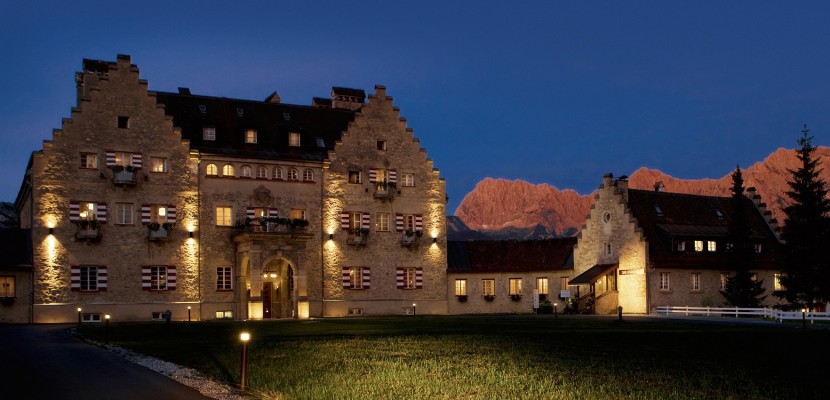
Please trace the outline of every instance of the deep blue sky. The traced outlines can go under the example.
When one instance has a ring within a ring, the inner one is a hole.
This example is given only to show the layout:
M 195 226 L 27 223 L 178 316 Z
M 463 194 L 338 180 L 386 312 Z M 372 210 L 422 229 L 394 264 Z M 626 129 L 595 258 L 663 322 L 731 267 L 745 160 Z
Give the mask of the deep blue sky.
M 477 182 L 486 177 L 520 179 L 588 193 L 600 184 L 602 173 L 629 174 L 643 165 L 683 178 L 721 177 L 737 165 L 748 166 L 780 147 L 794 148 L 802 123 L 808 123 L 818 145 L 830 145 L 830 2 L 716 1 L 691 2 L 459 1 L 262 2 L 252 6 L 246 2 L 156 1 L 118 2 L 8 2 L 0 14 L 0 200 L 14 201 L 31 151 L 39 149 L 75 103 L 74 78 L 83 58 L 114 60 L 117 53 L 130 54 L 152 90 L 171 91 L 182 85 L 199 94 L 262 100 L 275 89 L 286 103 L 309 104 L 312 96 L 327 96 L 331 86 L 359 87 L 371 92 L 374 84 L 384 84 L 447 181 L 450 214 Z

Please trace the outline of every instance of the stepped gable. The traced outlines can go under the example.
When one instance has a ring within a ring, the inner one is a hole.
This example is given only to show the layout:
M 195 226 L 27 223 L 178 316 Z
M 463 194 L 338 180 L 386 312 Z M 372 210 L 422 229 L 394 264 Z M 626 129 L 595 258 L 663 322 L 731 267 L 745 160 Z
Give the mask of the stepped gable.
M 723 246 L 728 235 L 728 225 L 734 211 L 729 197 L 704 196 L 628 189 L 628 207 L 638 223 L 649 244 L 650 261 L 652 267 L 690 268 L 705 269 L 731 269 L 727 254 L 720 249 L 715 252 L 674 251 L 673 247 L 678 239 L 693 240 L 719 240 L 719 246 Z M 762 244 L 762 253 L 756 261 L 758 268 L 767 269 L 776 267 L 775 256 L 779 243 L 776 235 L 752 200 L 746 197 L 743 206 L 748 217 L 752 238 Z
M 172 116 L 175 126 L 181 130 L 182 138 L 190 141 L 191 148 L 208 153 L 250 158 L 307 160 L 322 161 L 334 146 L 355 116 L 355 111 L 349 110 L 285 104 L 271 101 L 259 101 L 207 96 L 191 95 L 187 90 L 179 93 L 155 92 L 158 103 L 164 106 L 166 115 Z M 216 140 L 203 140 L 203 127 L 216 127 Z M 300 147 L 289 147 L 288 134 L 292 133 L 301 133 Z M 257 132 L 257 144 L 245 143 L 245 132 L 254 128 Z M 324 147 L 319 147 L 317 138 L 322 138 Z
M 576 243 L 576 238 L 559 238 L 557 239 L 518 241 L 460 241 L 448 242 L 448 272 L 518 272 L 549 271 L 573 268 L 573 248 Z

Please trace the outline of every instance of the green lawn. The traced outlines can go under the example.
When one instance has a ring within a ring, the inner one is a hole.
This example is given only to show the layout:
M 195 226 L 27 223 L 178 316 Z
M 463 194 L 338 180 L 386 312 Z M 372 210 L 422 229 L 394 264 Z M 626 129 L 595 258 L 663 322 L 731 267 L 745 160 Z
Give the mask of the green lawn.
M 250 331 L 248 387 L 255 397 L 297 399 L 665 399 L 789 399 L 828 398 L 824 387 L 830 355 L 830 330 L 800 329 L 800 323 L 777 326 L 731 326 L 646 319 L 628 320 L 620 324 L 611 318 L 529 316 L 434 316 L 337 319 L 294 321 L 173 323 L 169 328 L 163 323 L 115 323 L 110 326 L 110 342 L 201 371 L 214 379 L 238 385 L 240 354 L 239 332 Z M 103 326 L 83 326 L 81 334 L 103 341 Z

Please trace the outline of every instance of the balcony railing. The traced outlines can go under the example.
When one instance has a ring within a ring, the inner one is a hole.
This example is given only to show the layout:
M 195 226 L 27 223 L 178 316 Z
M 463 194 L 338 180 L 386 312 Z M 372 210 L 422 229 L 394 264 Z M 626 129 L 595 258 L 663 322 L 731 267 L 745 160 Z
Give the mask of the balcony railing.
M 149 235 L 148 237 L 150 241 L 166 241 L 168 238 L 168 230 L 166 229 L 160 228 L 162 229 L 153 230 L 149 230 Z
M 348 236 L 347 243 L 347 244 L 354 245 L 363 245 L 367 244 L 368 240 L 368 233 L 352 233 Z
M 118 171 L 114 172 L 113 181 L 114 185 L 120 185 L 129 186 L 136 185 L 137 181 L 136 180 L 136 171 L 121 170 L 123 171 Z
M 101 235 L 99 227 L 80 227 L 76 234 L 76 239 L 81 240 L 86 240 L 95 241 L 100 239 Z

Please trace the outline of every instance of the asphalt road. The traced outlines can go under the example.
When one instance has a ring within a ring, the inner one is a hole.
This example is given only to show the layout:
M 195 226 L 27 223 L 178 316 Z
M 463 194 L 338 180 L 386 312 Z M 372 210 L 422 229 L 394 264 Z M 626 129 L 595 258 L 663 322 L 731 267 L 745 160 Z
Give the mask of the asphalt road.
M 3 400 L 30 399 L 117 399 L 121 400 L 134 399 L 209 399 L 195 390 L 148 369 L 128 361 L 99 347 L 84 343 L 70 335 L 67 331 L 71 325 L 0 325 L 0 396 Z

